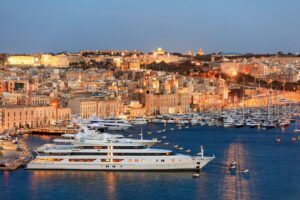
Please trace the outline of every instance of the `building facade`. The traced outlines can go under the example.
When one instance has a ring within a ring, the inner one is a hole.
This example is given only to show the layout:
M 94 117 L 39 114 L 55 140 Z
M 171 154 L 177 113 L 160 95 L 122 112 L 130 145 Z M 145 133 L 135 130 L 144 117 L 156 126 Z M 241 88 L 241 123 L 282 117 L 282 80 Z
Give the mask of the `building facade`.
M 190 112 L 191 107 L 191 94 L 187 93 L 176 93 L 174 94 L 145 94 L 145 114 L 148 115 L 166 114 L 181 113 L 186 113 Z
M 106 100 L 90 98 L 73 98 L 75 99 L 70 99 L 68 103 L 68 107 L 71 108 L 72 114 L 78 115 L 82 118 L 86 119 L 94 115 L 99 116 L 97 117 L 104 118 L 118 116 L 123 113 L 123 103 L 119 100 L 116 99 L 112 100 Z
M 71 110 L 68 108 L 58 108 L 51 106 L 36 107 L 14 106 L 0 108 L 1 114 L 0 129 L 21 128 L 30 128 L 43 127 L 47 127 L 54 124 L 58 121 L 69 120 L 71 115 Z

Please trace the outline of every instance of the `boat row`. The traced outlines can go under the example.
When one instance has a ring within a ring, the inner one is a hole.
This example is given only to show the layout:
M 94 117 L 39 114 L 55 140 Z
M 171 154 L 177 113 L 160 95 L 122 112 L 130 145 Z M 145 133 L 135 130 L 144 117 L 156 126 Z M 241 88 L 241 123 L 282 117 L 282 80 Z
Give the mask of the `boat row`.
M 300 112 L 300 106 L 295 106 L 292 108 L 287 109 L 286 107 L 249 108 L 245 109 L 244 108 L 219 111 L 213 111 L 198 113 L 187 114 L 159 115 L 155 117 L 150 121 L 151 123 L 172 124 L 176 124 L 180 125 L 185 124 L 197 125 L 206 126 L 220 126 L 225 128 L 232 127 L 238 128 L 242 127 L 247 126 L 251 128 L 264 128 L 266 129 L 278 127 L 288 127 L 291 123 L 296 121 L 296 113 Z

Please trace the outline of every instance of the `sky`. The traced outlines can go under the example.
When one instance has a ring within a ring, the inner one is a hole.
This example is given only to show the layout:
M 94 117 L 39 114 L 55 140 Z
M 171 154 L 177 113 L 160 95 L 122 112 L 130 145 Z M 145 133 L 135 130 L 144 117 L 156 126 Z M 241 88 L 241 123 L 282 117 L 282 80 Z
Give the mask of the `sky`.
M 13 53 L 59 52 L 64 51 L 76 52 L 85 49 L 98 49 L 141 50 L 148 53 L 160 46 L 170 52 L 179 52 L 184 53 L 190 50 L 196 51 L 201 47 L 205 53 L 217 52 L 256 53 L 274 53 L 278 51 L 300 53 L 300 0 L 295 0 L 0 0 L 0 52 Z

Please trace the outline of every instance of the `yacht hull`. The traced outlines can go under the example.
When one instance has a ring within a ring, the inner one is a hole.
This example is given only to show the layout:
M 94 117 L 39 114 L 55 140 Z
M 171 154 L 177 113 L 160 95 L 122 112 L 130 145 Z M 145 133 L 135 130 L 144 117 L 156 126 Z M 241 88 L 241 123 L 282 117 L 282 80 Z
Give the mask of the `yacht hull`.
M 213 157 L 203 157 L 205 158 L 182 159 L 182 162 L 163 162 L 155 163 L 157 162 L 152 163 L 145 161 L 145 163 L 100 163 L 100 159 L 96 159 L 93 163 L 71 163 L 67 161 L 68 159 L 61 162 L 43 163 L 39 163 L 31 161 L 27 166 L 27 169 L 32 170 L 36 169 L 55 170 L 88 170 L 111 171 L 193 171 L 198 170 L 202 168 L 215 158 Z

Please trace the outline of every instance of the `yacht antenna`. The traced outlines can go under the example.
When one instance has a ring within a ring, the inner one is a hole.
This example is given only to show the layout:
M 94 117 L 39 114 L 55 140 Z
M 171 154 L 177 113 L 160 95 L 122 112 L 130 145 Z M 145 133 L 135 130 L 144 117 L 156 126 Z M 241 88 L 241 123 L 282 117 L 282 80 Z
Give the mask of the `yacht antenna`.
M 201 157 L 203 160 L 204 154 L 204 149 L 202 144 L 200 148 L 201 150 Z

